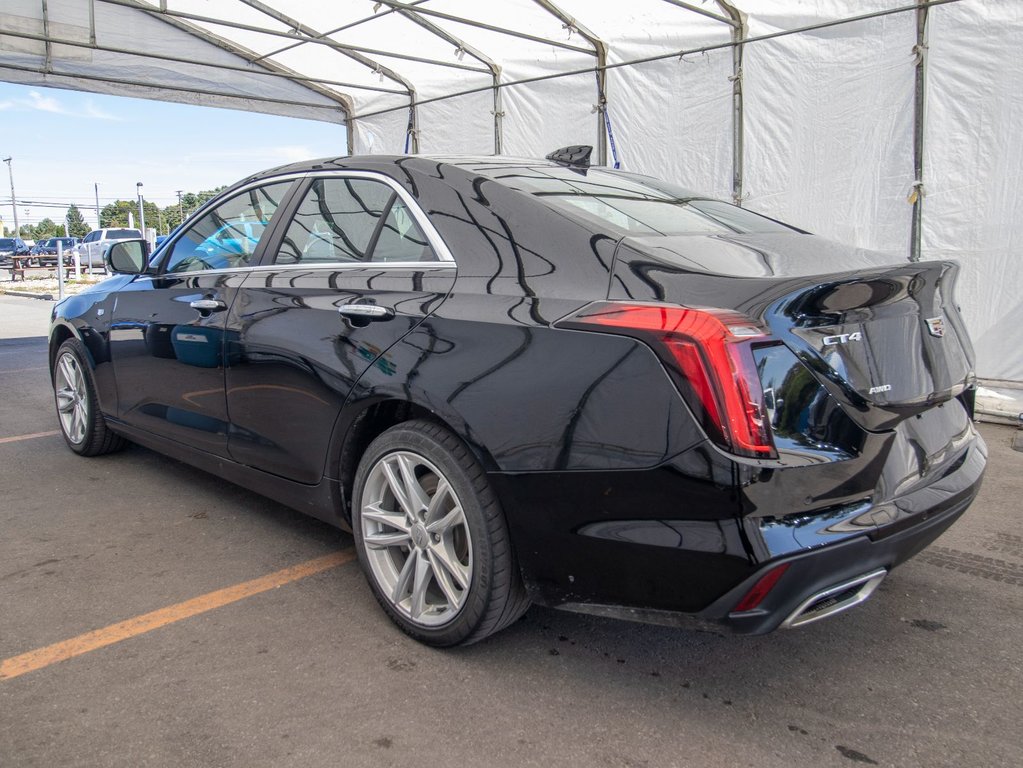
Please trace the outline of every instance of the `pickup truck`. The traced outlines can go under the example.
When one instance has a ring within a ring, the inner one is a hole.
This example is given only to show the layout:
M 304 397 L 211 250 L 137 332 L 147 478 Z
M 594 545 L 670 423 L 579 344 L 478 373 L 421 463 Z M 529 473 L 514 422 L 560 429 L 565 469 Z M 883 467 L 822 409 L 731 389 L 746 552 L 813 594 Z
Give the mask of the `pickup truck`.
M 88 269 L 105 268 L 104 257 L 106 250 L 112 243 L 120 240 L 139 239 L 143 237 L 140 230 L 131 228 L 104 228 L 89 232 L 77 247 L 81 266 Z

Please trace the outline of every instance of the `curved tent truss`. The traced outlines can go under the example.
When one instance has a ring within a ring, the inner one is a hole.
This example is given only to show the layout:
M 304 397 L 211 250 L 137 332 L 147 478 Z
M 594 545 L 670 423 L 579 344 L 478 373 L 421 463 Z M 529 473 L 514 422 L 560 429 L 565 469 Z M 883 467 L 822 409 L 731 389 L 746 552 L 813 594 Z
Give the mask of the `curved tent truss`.
M 1013 251 L 1021 230 L 1015 180 L 1023 170 L 1023 153 L 1007 123 L 1020 113 L 1023 64 L 1014 47 L 1023 19 L 1016 5 L 936 0 L 633 0 L 626 4 L 603 0 L 5 0 L 0 16 L 0 80 L 239 109 L 344 123 L 350 153 L 502 154 L 540 156 L 561 145 L 593 144 L 597 162 L 670 178 L 831 237 L 913 258 L 956 257 L 965 265 L 960 292 L 979 352 L 981 375 L 1023 382 L 1023 356 L 1000 328 L 1023 325 L 1017 286 L 1023 272 Z

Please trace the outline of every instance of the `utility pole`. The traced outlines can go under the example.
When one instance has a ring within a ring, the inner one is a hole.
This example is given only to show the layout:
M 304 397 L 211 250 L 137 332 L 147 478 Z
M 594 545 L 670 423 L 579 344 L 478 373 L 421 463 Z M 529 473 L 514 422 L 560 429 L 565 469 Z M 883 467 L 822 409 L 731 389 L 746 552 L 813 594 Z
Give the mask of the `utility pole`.
M 11 193 L 11 202 L 14 220 L 14 226 L 15 230 L 14 234 L 15 238 L 20 237 L 20 229 L 18 220 L 18 216 L 16 208 L 16 201 L 12 167 L 12 157 L 9 156 L 2 161 L 8 164 Z
M 100 219 L 100 210 L 98 191 L 98 183 L 94 183 L 95 201 L 96 212 L 97 218 L 97 229 L 101 228 L 102 226 Z
M 177 190 L 176 193 L 178 197 L 179 211 L 179 225 L 183 222 L 184 218 L 183 217 L 182 198 L 183 190 Z
M 144 239 L 146 236 L 146 228 L 144 214 L 143 183 L 141 181 L 136 183 L 137 188 L 138 204 L 140 229 Z

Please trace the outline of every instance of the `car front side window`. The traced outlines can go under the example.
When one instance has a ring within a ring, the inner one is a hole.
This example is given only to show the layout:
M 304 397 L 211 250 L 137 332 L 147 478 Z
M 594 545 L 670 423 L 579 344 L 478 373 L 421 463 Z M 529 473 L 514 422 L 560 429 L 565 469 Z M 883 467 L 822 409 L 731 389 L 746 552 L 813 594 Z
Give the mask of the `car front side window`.
M 290 180 L 251 189 L 231 198 L 205 214 L 176 240 L 166 262 L 165 272 L 175 273 L 240 267 L 248 265 L 273 216 L 291 185 Z

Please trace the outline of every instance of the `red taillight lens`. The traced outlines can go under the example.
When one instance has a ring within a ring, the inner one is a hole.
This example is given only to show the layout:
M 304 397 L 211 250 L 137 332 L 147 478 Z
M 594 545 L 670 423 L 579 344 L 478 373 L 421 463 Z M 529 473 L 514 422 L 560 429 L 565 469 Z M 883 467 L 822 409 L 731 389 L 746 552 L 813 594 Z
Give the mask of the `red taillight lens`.
M 760 578 L 733 609 L 733 612 L 742 612 L 756 609 L 789 567 L 789 563 L 784 563 L 767 572 L 764 576 Z
M 764 458 L 777 457 L 764 405 L 763 391 L 752 353 L 752 344 L 766 342 L 766 335 L 743 316 L 726 310 L 689 308 L 665 305 L 598 302 L 557 323 L 558 327 L 570 327 L 639 337 L 652 346 L 675 377 L 685 398 L 713 440 L 732 452 L 740 455 Z

